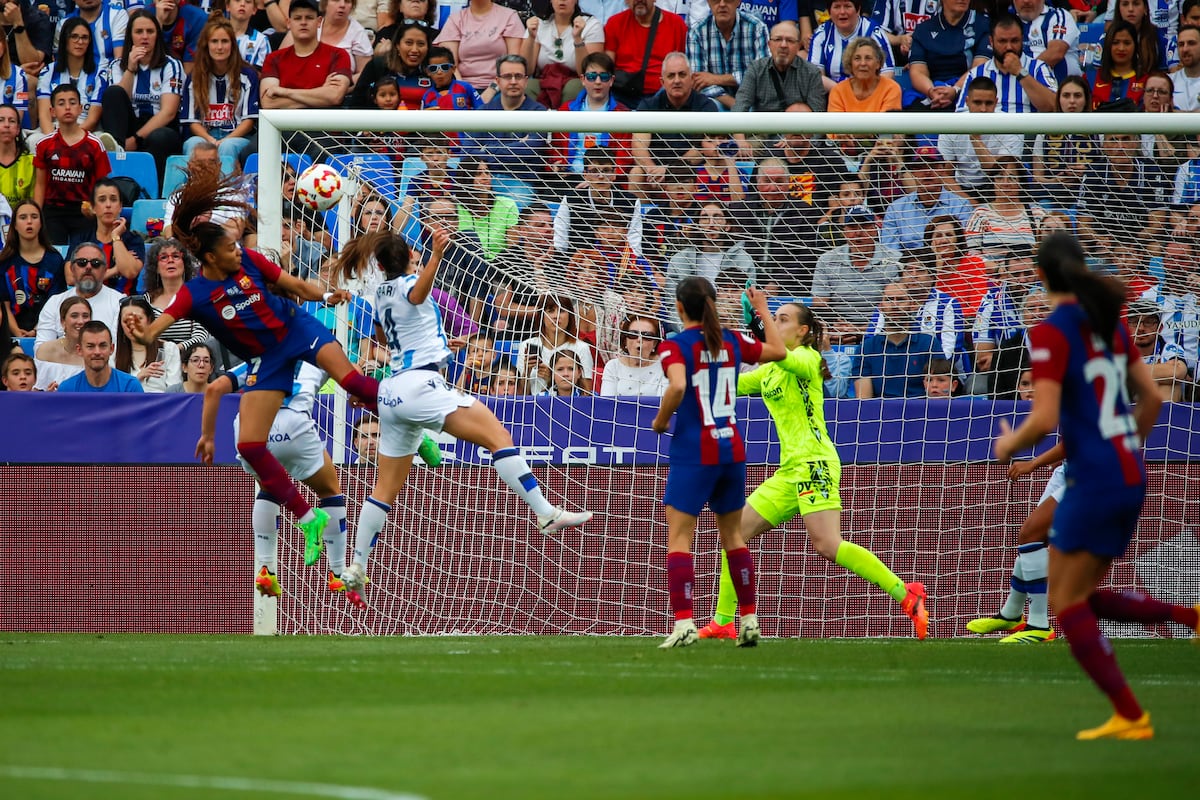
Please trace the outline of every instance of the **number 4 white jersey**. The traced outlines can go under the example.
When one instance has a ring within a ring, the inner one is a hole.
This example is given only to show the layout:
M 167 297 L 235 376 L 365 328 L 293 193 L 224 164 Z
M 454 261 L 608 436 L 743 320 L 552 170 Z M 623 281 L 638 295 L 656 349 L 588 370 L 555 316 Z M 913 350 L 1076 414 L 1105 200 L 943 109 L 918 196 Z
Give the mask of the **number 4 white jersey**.
M 420 304 L 412 304 L 408 298 L 419 276 L 411 273 L 382 283 L 376 289 L 374 309 L 376 323 L 383 329 L 391 354 L 391 366 L 394 373 L 432 364 L 442 364 L 452 355 L 444 331 L 440 310 L 430 295 Z

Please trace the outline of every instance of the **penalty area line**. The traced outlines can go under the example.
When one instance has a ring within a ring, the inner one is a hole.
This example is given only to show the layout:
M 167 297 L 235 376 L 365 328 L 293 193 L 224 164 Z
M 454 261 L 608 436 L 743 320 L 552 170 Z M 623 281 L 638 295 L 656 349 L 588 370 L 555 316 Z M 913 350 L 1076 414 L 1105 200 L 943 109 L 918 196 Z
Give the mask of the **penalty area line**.
M 328 798 L 339 800 L 429 800 L 423 796 L 374 788 L 330 784 L 235 777 L 148 773 L 44 767 L 26 767 L 11 765 L 0 765 L 0 776 L 24 780 L 157 786 L 179 788 L 211 789 L 234 792 L 276 793 Z

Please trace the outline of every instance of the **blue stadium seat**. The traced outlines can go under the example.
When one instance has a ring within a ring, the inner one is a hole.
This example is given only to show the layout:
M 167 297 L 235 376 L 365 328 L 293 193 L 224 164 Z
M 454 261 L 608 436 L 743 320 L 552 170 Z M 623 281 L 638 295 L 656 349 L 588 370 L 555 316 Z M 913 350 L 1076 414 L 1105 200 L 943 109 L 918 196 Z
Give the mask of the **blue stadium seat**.
M 393 206 L 399 206 L 402 196 L 399 190 L 404 164 L 398 164 L 396 160 L 389 156 L 377 153 L 355 153 L 353 154 L 336 154 L 330 157 L 327 163 L 344 177 L 367 183 Z
M 130 230 L 135 233 L 144 236 L 148 235 L 146 226 L 149 219 L 164 219 L 166 200 L 162 199 L 142 200 L 136 201 L 133 207 Z M 172 168 L 168 165 L 168 174 Z
M 247 173 L 258 173 L 258 164 L 259 158 L 257 152 L 250 154 L 245 160 L 244 165 L 244 171 Z
M 109 153 L 109 158 L 112 176 L 126 176 L 134 179 L 144 188 L 149 198 L 160 198 L 159 181 L 154 157 L 149 153 L 138 151 L 125 152 L 117 151 Z
M 35 337 L 19 337 L 16 340 L 26 354 L 32 357 L 35 355 Z
M 169 157 L 166 162 L 161 195 L 162 198 L 169 198 L 185 180 L 188 157 L 183 155 L 174 155 Z

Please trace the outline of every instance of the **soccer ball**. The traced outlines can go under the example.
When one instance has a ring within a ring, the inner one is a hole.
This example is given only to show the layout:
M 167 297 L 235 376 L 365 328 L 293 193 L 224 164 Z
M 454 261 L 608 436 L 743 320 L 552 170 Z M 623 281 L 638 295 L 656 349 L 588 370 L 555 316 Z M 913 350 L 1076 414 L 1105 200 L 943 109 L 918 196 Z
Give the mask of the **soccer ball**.
M 343 196 L 343 180 L 340 174 L 327 165 L 321 164 L 314 164 L 303 171 L 298 177 L 296 183 L 296 199 L 305 206 L 316 211 L 325 211 L 336 205 Z

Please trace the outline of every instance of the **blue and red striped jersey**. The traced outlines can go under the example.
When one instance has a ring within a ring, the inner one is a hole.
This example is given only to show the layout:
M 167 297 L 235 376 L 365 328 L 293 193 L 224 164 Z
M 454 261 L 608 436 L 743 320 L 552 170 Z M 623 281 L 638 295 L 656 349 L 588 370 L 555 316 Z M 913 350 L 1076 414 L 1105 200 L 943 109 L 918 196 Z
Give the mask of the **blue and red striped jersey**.
M 761 356 L 762 346 L 760 342 L 744 334 L 723 329 L 724 346 L 718 358 L 714 359 L 707 349 L 701 327 L 689 327 L 667 339 L 662 346 L 662 364 L 665 372 L 671 364 L 681 363 L 685 366 L 689 391 L 676 412 L 675 427 L 670 448 L 670 461 L 707 465 L 745 462 L 745 444 L 736 423 L 735 406 L 738 373 L 742 362 L 757 363 Z
M 269 292 L 268 285 L 276 282 L 282 273 L 282 269 L 257 252 L 243 248 L 241 255 L 242 269 L 220 281 L 211 280 L 201 275 L 185 283 L 165 312 L 176 319 L 190 318 L 199 323 L 239 358 L 246 360 L 261 356 L 287 337 L 289 322 L 300 310 L 294 302 Z
M 1145 484 L 1145 471 L 1127 384 L 1129 364 L 1140 358 L 1124 322 L 1119 322 L 1111 349 L 1092 329 L 1084 309 L 1078 303 L 1070 302 L 1058 305 L 1047 319 L 1029 331 L 1032 376 L 1034 380 L 1049 379 L 1062 385 L 1060 429 L 1067 456 L 1069 481 L 1090 490 Z

